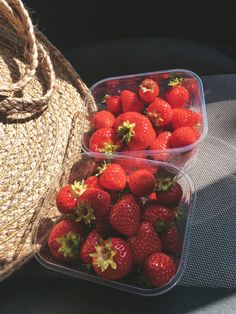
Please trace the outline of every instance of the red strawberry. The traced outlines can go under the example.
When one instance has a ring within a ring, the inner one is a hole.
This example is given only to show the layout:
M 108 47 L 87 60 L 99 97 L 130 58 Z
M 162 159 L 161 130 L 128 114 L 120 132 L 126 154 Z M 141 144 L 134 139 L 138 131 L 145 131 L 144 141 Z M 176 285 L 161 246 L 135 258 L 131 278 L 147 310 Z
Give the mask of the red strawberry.
M 97 176 L 92 176 L 88 177 L 85 181 L 85 182 L 89 187 L 90 188 L 95 188 L 102 189 L 104 188 L 100 185 L 99 180 Z
M 120 149 L 121 147 L 121 142 L 116 138 L 115 131 L 111 128 L 102 128 L 97 130 L 92 134 L 92 135 L 89 140 L 89 150 L 96 152 L 111 153 Z
M 107 110 L 111 112 L 113 115 L 118 116 L 120 113 L 121 115 L 122 109 L 121 100 L 120 96 L 105 96 L 105 102 L 107 106 Z
M 157 201 L 153 200 L 154 201 L 149 201 L 145 207 L 143 214 L 143 221 L 149 222 L 155 229 L 158 233 L 159 232 L 163 231 L 167 227 L 174 221 L 176 217 L 176 213 L 174 209 L 162 206 Z
M 93 126 L 95 129 L 106 128 L 112 128 L 115 121 L 115 117 L 114 116 L 111 112 L 104 110 L 100 111 L 99 111 L 93 114 L 92 118 L 92 122 Z
M 157 136 L 156 140 L 151 144 L 149 148 L 150 150 L 163 151 L 170 148 L 171 147 L 170 144 L 171 132 L 167 131 L 165 131 Z M 151 155 L 151 158 L 161 161 L 167 161 L 168 157 L 169 157 L 168 154 L 164 153 L 158 153 L 154 155 Z
M 189 92 L 185 87 L 181 85 L 183 79 L 179 79 L 177 78 L 172 81 L 169 82 L 170 89 L 166 92 L 165 97 L 167 101 L 172 107 L 173 108 L 182 108 L 188 103 L 189 99 Z
M 56 204 L 59 211 L 64 214 L 73 214 L 74 210 L 76 207 L 77 203 L 77 199 L 88 187 L 88 185 L 83 182 L 84 181 L 80 182 L 75 181 L 74 184 L 64 186 L 57 192 L 56 199 Z
M 198 88 L 198 84 L 196 79 L 192 78 L 184 78 L 183 83 L 182 81 L 182 85 L 190 92 L 188 93 L 195 94 L 197 92 Z
M 123 90 L 120 95 L 121 99 L 122 107 L 123 112 L 142 112 L 144 108 L 144 102 L 139 98 L 137 94 L 129 90 Z
M 175 254 L 180 252 L 181 250 L 181 243 L 176 225 L 171 227 L 163 231 L 160 235 L 163 246 L 163 249 L 167 252 L 171 254 Z
M 156 181 L 156 180 L 153 174 L 149 171 L 145 169 L 141 169 L 136 171 L 129 176 L 128 184 L 131 192 L 137 196 L 141 197 L 142 196 L 146 196 L 153 192 L 155 187 Z
M 90 255 L 90 254 L 95 252 L 95 245 L 98 244 L 101 240 L 100 234 L 98 233 L 96 229 L 94 229 L 89 233 L 87 237 L 84 241 L 81 247 L 80 252 L 80 256 L 81 260 L 85 263 L 90 264 L 92 263 L 92 258 Z
M 181 127 L 187 127 L 185 126 L 192 127 L 198 126 L 201 124 L 202 118 L 200 114 L 189 109 L 185 109 L 177 108 L 178 109 L 173 109 L 173 115 L 171 123 L 174 130 L 175 130 Z
M 174 261 L 171 257 L 163 253 L 155 253 L 151 255 L 150 255 L 145 262 L 145 272 L 152 285 L 155 287 L 161 287 L 165 285 L 173 278 L 176 273 L 177 269 Z
M 147 116 L 154 125 L 158 126 L 162 126 L 166 125 L 171 121 L 173 113 L 172 107 L 163 99 L 161 97 L 157 97 L 147 108 Z
M 66 219 L 64 219 L 56 224 L 51 231 L 48 240 L 48 246 L 52 254 L 56 259 L 64 261 L 73 261 L 79 258 L 80 245 L 83 240 L 85 234 L 83 229 L 81 225 L 75 221 Z
M 118 191 L 125 189 L 127 182 L 126 174 L 125 173 L 121 166 L 115 163 L 111 164 L 107 164 L 100 168 L 99 167 L 100 174 L 99 179 L 99 183 L 105 188 L 109 190 Z
M 117 117 L 114 126 L 115 132 L 122 142 L 126 143 L 129 148 L 133 150 L 141 150 L 145 149 L 154 141 L 156 136 L 153 128 L 148 118 L 136 112 L 126 112 Z
M 110 223 L 115 230 L 124 235 L 129 236 L 133 236 L 137 232 L 139 225 L 141 217 L 141 212 L 139 204 L 136 201 L 133 195 L 131 194 L 127 194 L 129 195 L 126 195 L 113 206 L 110 211 L 109 218 L 110 219 Z
M 200 136 L 199 132 L 194 129 L 190 127 L 180 127 L 173 132 L 171 138 L 170 136 L 170 141 L 171 147 L 175 148 L 178 147 L 182 147 L 193 144 L 194 143 L 198 140 Z
M 155 192 L 152 192 L 151 194 L 147 196 L 148 200 L 157 200 L 157 197 Z
M 77 204 L 77 208 L 75 211 L 78 216 L 77 221 L 79 221 L 83 220 L 86 224 L 91 224 L 93 219 L 94 220 L 102 221 L 106 219 L 109 210 L 110 204 L 110 195 L 105 191 L 100 189 L 90 188 L 84 192 L 78 199 Z
M 159 87 L 157 83 L 153 80 L 149 78 L 145 79 L 144 79 L 139 86 L 139 95 L 143 101 L 148 102 L 148 103 L 154 101 L 154 99 L 158 96 L 159 92 Z
M 156 194 L 157 194 L 158 201 L 162 204 L 167 206 L 176 207 L 178 206 L 182 198 L 183 192 L 183 190 L 181 186 L 178 182 L 173 181 L 172 179 L 167 177 L 163 179 L 161 178 L 157 180 Z
M 93 258 L 93 267 L 98 276 L 108 279 L 112 280 L 116 280 L 120 279 L 125 276 L 129 273 L 132 267 L 132 253 L 130 248 L 128 244 L 123 240 L 119 238 L 109 238 L 103 243 L 95 245 L 96 252 L 89 255 Z
M 131 249 L 133 253 L 134 262 L 138 263 L 142 262 L 151 254 L 155 252 L 162 251 L 162 244 L 158 235 L 150 223 L 146 222 L 142 222 L 139 227 L 138 232 L 135 236 L 127 240 L 130 245 Z

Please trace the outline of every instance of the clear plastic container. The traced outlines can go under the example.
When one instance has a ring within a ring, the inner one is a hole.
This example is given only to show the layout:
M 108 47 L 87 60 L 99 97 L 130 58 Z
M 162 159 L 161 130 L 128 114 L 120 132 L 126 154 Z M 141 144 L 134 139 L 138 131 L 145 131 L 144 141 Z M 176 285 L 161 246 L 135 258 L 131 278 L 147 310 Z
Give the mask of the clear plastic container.
M 136 294 L 148 296 L 156 296 L 166 292 L 175 286 L 181 277 L 184 271 L 188 254 L 191 226 L 192 219 L 195 202 L 195 192 L 194 185 L 190 177 L 183 171 L 167 163 L 163 163 L 155 161 L 132 158 L 124 156 L 116 155 L 111 158 L 112 162 L 117 161 L 128 164 L 131 171 L 148 166 L 151 171 L 159 176 L 170 176 L 180 183 L 183 189 L 183 196 L 180 205 L 180 216 L 177 225 L 182 243 L 182 253 L 175 257 L 178 267 L 177 273 L 166 286 L 159 288 L 145 288 L 136 282 L 135 276 L 129 275 L 124 279 L 117 281 L 112 281 L 101 278 L 96 275 L 91 273 L 79 262 L 72 264 L 68 264 L 57 261 L 51 256 L 47 244 L 47 239 L 50 231 L 53 225 L 61 216 L 56 207 L 55 200 L 55 196 L 58 189 L 68 183 L 74 182 L 75 179 L 80 180 L 85 179 L 92 174 L 98 162 L 101 162 L 106 156 L 102 154 L 83 153 L 72 158 L 64 167 L 63 171 L 59 180 L 55 181 L 52 185 L 47 197 L 42 206 L 42 212 L 41 219 L 35 223 L 32 241 L 36 259 L 44 266 L 52 270 L 56 271 L 78 278 L 87 280 L 99 284 L 108 286 Z
M 163 98 L 165 91 L 169 88 L 168 83 L 171 78 L 182 78 L 186 87 L 186 82 L 193 87 L 191 92 L 191 86 L 189 89 L 190 98 L 186 108 L 190 109 L 202 115 L 202 122 L 198 129 L 201 135 L 199 139 L 194 144 L 179 148 L 172 148 L 165 150 L 165 156 L 163 159 L 163 151 L 158 150 L 132 151 L 130 151 L 118 154 L 128 154 L 129 156 L 142 157 L 144 154 L 151 159 L 163 161 L 188 169 L 193 165 L 199 146 L 206 136 L 208 129 L 207 119 L 204 94 L 202 82 L 198 75 L 188 70 L 180 69 L 175 69 L 173 70 L 169 70 L 122 76 L 104 79 L 94 84 L 90 89 L 85 99 L 85 111 L 82 128 L 82 147 L 84 151 L 89 151 L 89 139 L 94 131 L 89 118 L 94 112 L 106 109 L 106 105 L 103 100 L 105 95 L 118 95 L 124 89 L 128 89 L 137 93 L 139 84 L 146 78 L 152 78 L 158 82 L 160 90 L 159 96 Z

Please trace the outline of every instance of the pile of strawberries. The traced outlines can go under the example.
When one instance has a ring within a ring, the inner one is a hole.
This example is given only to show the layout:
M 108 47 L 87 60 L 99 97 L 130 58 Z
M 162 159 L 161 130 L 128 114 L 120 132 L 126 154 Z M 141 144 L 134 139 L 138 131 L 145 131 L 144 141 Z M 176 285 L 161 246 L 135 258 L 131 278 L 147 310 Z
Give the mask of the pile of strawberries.
M 104 161 L 100 159 L 96 161 L 95 172 L 84 181 L 76 181 L 61 188 L 56 195 L 56 204 L 61 216 L 50 232 L 47 243 L 50 252 L 55 259 L 64 263 L 78 263 L 78 271 L 85 265 L 90 266 L 91 271 L 101 277 L 112 280 L 119 280 L 133 274 L 142 275 L 149 287 L 161 287 L 165 285 L 175 276 L 177 269 L 177 258 L 181 252 L 182 245 L 176 223 L 181 214 L 179 207 L 183 194 L 182 186 L 175 181 L 173 175 L 157 169 L 156 165 L 135 159 L 115 158 Z
M 95 113 L 91 114 L 89 118 L 92 125 L 92 133 L 89 139 L 87 148 L 91 151 L 107 153 L 148 150 L 156 150 L 163 151 L 169 148 L 178 148 L 193 144 L 199 139 L 202 122 L 202 118 L 201 114 L 189 109 L 190 101 L 199 90 L 196 81 L 192 78 L 172 78 L 167 79 L 167 88 L 162 89 L 156 81 L 150 78 L 144 79 L 135 90 L 121 89 L 118 95 L 106 95 L 104 101 L 106 105 L 106 110 L 102 110 Z M 158 160 L 165 161 L 164 155 L 159 155 L 153 157 Z

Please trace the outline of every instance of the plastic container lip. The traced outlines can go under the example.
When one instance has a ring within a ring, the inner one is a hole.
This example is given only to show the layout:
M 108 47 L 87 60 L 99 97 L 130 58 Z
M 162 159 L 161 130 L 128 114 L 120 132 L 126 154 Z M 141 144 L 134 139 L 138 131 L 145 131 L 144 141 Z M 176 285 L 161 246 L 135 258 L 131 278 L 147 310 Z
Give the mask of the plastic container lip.
M 34 226 L 32 240 L 32 245 L 34 252 L 34 256 L 38 262 L 48 269 L 55 271 L 77 278 L 84 279 L 91 282 L 100 284 L 135 294 L 145 296 L 157 296 L 163 294 L 167 292 L 171 289 L 178 283 L 181 278 L 185 268 L 189 249 L 191 229 L 193 214 L 194 209 L 196 200 L 196 193 L 194 183 L 190 176 L 183 169 L 169 163 L 151 160 L 145 160 L 141 158 L 136 158 L 128 156 L 124 156 L 117 154 L 113 154 L 111 158 L 131 159 L 139 160 L 143 162 L 163 167 L 169 168 L 177 174 L 181 176 L 184 176 L 188 183 L 190 190 L 190 196 L 188 209 L 188 213 L 186 221 L 183 245 L 181 255 L 181 257 L 177 272 L 176 274 L 168 284 L 163 287 L 159 288 L 147 289 L 134 286 L 123 283 L 116 281 L 107 280 L 97 276 L 67 267 L 60 265 L 47 261 L 38 253 L 37 246 L 37 228 L 40 221 L 37 221 Z M 82 155 L 102 158 L 107 158 L 107 154 L 97 153 L 85 153 L 80 154 Z
M 165 150 L 165 153 L 170 154 L 177 154 L 189 151 L 198 146 L 205 138 L 208 132 L 208 126 L 206 108 L 203 85 L 201 78 L 195 73 L 189 70 L 179 68 L 177 69 L 170 69 L 159 71 L 155 71 L 143 73 L 132 74 L 120 76 L 111 77 L 100 80 L 91 86 L 88 92 L 91 98 L 94 89 L 100 84 L 106 82 L 110 80 L 129 79 L 140 76 L 140 77 L 166 73 L 173 73 L 178 72 L 186 74 L 191 76 L 195 78 L 199 84 L 201 104 L 201 107 L 204 127 L 200 137 L 197 141 L 190 145 L 185 146 L 180 148 L 170 148 Z M 155 155 L 160 152 L 163 153 L 163 151 L 153 150 L 145 150 L 146 153 L 150 155 Z M 84 142 L 82 133 L 82 145 L 84 150 L 89 152 L 90 151 Z M 129 151 L 129 155 L 134 155 L 138 153 L 144 152 L 144 150 L 140 151 Z M 84 101 L 86 105 L 86 103 L 88 96 L 86 96 Z M 126 155 L 126 153 L 121 152 L 120 155 Z M 83 125 L 85 118 L 84 116 Z

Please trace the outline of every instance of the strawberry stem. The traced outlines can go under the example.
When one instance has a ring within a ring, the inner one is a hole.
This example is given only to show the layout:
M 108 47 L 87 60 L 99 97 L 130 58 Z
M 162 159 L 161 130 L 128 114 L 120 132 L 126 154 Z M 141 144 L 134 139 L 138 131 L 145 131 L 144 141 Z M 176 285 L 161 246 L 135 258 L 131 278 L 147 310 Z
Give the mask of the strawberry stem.
M 174 87 L 182 84 L 183 80 L 182 76 L 181 78 L 176 78 L 172 80 L 168 83 L 168 86 Z
M 124 143 L 128 143 L 132 140 L 131 139 L 135 134 L 134 127 L 135 129 L 135 123 L 131 123 L 128 121 L 124 121 L 123 124 L 118 127 L 118 136 L 120 136 L 122 141 L 126 142 Z
M 98 173 L 94 176 L 99 176 L 100 175 L 105 171 L 107 167 L 110 163 L 105 161 L 106 160 L 104 160 L 101 166 L 100 165 L 97 169 Z
M 57 238 L 57 242 L 61 244 L 61 246 L 58 251 L 58 252 L 62 253 L 65 257 L 72 257 L 76 255 L 78 253 L 79 249 L 80 240 L 80 236 L 81 235 L 70 232 L 59 238 Z

